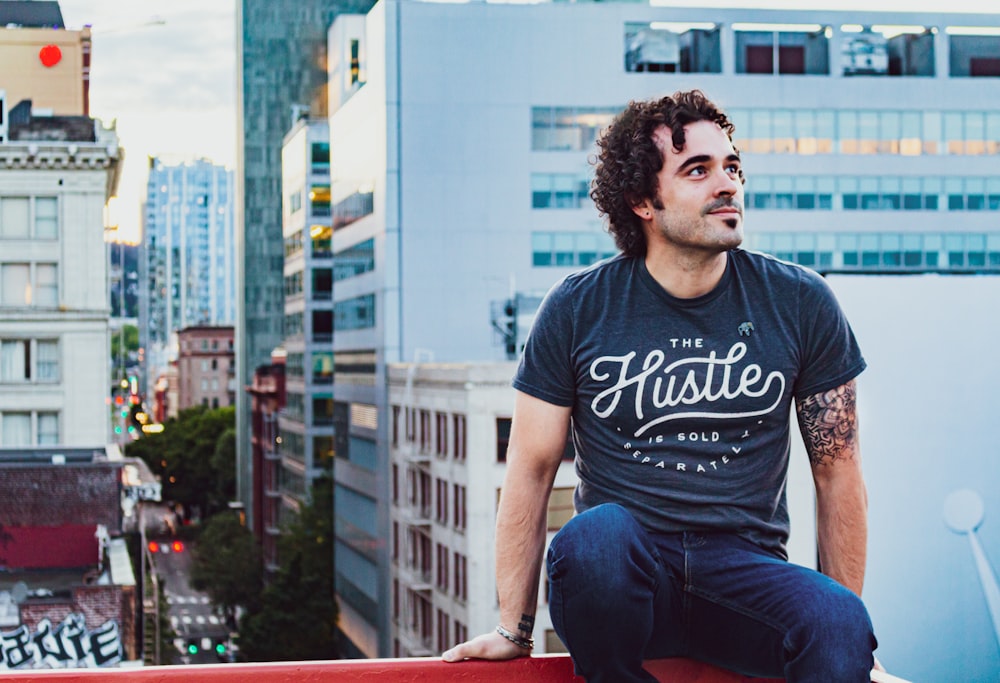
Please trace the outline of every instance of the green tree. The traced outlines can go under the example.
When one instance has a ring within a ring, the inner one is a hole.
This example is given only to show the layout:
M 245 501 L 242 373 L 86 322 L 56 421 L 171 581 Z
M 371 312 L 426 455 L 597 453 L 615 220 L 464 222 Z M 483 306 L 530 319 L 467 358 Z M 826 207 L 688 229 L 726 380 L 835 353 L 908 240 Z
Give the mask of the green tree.
M 263 580 L 261 556 L 255 539 L 251 531 L 242 525 L 236 513 L 228 510 L 217 514 L 207 520 L 193 549 L 190 580 L 193 587 L 208 594 L 215 605 L 221 608 L 229 624 L 235 624 L 236 607 L 243 607 L 249 610 L 257 608 Z
M 285 531 L 279 541 L 279 567 L 272 581 L 263 591 L 260 609 L 244 616 L 240 626 L 240 657 L 250 661 L 283 661 L 337 659 L 340 655 L 336 636 L 338 615 L 333 582 L 333 532 L 332 513 L 333 483 L 329 477 L 322 477 L 313 484 L 310 503 L 302 508 L 298 517 Z
M 115 376 L 123 374 L 124 368 L 136 362 L 139 346 L 139 332 L 137 327 L 133 325 L 123 324 L 121 331 L 112 331 L 110 352 L 112 365 L 116 370 Z
M 127 446 L 127 455 L 142 458 L 161 479 L 164 499 L 180 502 L 190 514 L 206 517 L 225 509 L 235 494 L 235 448 L 230 458 L 227 432 L 235 430 L 235 407 L 212 409 L 199 406 L 182 411 L 177 418 L 167 420 L 161 433 L 147 435 Z
M 236 447 L 237 435 L 235 427 L 231 427 L 222 432 L 217 439 L 211 460 L 211 464 L 218 477 L 216 482 L 217 488 L 217 497 L 222 500 L 230 501 L 236 499 Z

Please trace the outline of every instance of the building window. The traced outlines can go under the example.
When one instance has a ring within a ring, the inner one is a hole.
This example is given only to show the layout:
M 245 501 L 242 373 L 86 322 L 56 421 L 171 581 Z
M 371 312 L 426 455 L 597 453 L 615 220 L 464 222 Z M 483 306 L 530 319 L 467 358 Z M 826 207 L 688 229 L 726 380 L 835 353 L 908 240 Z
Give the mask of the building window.
M 0 202 L 0 238 L 7 239 L 28 239 L 30 235 L 30 205 L 28 197 L 1 197 Z
M 448 423 L 447 414 L 439 412 L 435 413 L 435 454 L 440 457 L 447 457 L 448 451 L 447 431 L 448 427 Z
M 454 526 L 456 530 L 463 531 L 466 529 L 466 487 L 458 484 L 453 485 Z
M 392 504 L 398 505 L 399 501 L 399 468 L 397 464 L 393 463 L 391 469 Z
M 550 174 L 536 173 L 531 175 L 531 185 L 532 195 L 531 206 L 535 209 L 546 209 L 550 208 L 561 209 L 579 208 L 589 205 L 589 193 L 591 176 L 587 174 Z
M 438 652 L 444 652 L 450 645 L 449 641 L 450 633 L 450 618 L 448 614 L 439 608 L 437 611 L 437 648 Z
M 464 461 L 466 458 L 466 419 L 465 415 L 453 414 L 454 436 L 454 458 L 458 461 Z
M 51 340 L 14 339 L 0 341 L 0 382 L 58 382 L 59 375 L 58 352 L 58 342 Z
M 547 529 L 550 531 L 558 531 L 573 516 L 574 512 L 573 499 L 574 491 L 574 487 L 554 487 L 550 495 L 547 511 Z
M 436 587 L 444 593 L 448 592 L 450 575 L 449 570 L 449 559 L 450 553 L 448 547 L 442 544 L 438 543 L 436 547 L 436 558 L 437 562 L 436 579 Z
M 333 304 L 334 306 L 334 327 L 338 330 L 351 330 L 371 328 L 375 326 L 375 297 L 373 293 Z
M 39 446 L 48 445 L 55 445 L 60 442 L 59 423 L 59 414 L 55 412 L 39 412 L 37 415 L 37 439 L 36 441 Z
M 625 23 L 625 71 L 630 72 L 652 72 L 721 73 L 721 52 L 718 26 L 711 24 L 693 24 L 658 22 L 656 24 L 644 23 Z
M 420 453 L 429 453 L 431 450 L 431 440 L 432 442 L 431 428 L 430 411 L 421 409 L 419 412 Z
M 396 405 L 391 406 L 392 416 L 391 429 L 392 427 L 391 444 L 394 447 L 398 447 L 399 443 L 399 425 L 401 410 L 400 406 Z
M 398 562 L 400 555 L 399 528 L 399 523 L 394 521 L 392 524 L 392 558 L 394 562 Z
M 468 630 L 467 626 L 456 620 L 454 623 L 454 630 L 455 634 L 454 641 L 456 643 L 462 643 L 468 641 Z
M 779 258 L 810 266 L 822 272 L 843 271 L 898 272 L 1000 272 L 1000 234 L 983 233 L 758 233 L 748 239 L 747 248 L 770 253 Z
M 496 458 L 498 463 L 506 462 L 508 448 L 512 421 L 511 418 L 498 418 L 496 420 Z
M 448 521 L 448 481 L 443 479 L 436 479 L 436 516 L 435 518 L 438 523 L 446 525 Z
M 4 412 L 0 424 L 2 427 L 2 444 L 6 447 L 32 446 L 31 420 L 31 413 L 27 412 Z
M 44 411 L 12 411 L 3 413 L 0 417 L 0 443 L 6 447 L 18 447 L 56 445 L 60 443 L 59 413 Z
M 586 232 L 560 232 L 539 231 L 532 233 L 532 265 L 538 267 L 554 266 L 563 267 L 588 266 L 602 259 L 609 258 L 617 254 L 617 249 L 610 235 L 602 231 Z
M 373 270 L 375 266 L 374 251 L 374 239 L 369 239 L 333 254 L 334 261 L 333 266 L 333 281 L 339 281 L 357 276 Z
M 310 189 L 309 198 L 311 215 L 321 217 L 330 216 L 330 187 L 327 185 L 313 185 Z
M 571 108 L 565 107 L 532 107 L 532 151 L 580 151 L 592 149 L 600 131 L 607 126 L 620 111 L 621 107 L 608 107 L 604 108 L 586 107 Z
M 467 557 L 455 551 L 454 556 L 454 597 L 464 603 L 467 599 Z

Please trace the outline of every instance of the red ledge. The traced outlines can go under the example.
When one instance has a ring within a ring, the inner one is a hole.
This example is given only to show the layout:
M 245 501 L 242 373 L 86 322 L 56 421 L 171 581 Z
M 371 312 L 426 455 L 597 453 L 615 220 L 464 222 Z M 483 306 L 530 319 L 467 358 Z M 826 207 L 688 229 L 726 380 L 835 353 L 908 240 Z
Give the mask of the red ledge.
M 350 660 L 312 662 L 199 665 L 152 667 L 140 669 L 93 669 L 12 671 L 0 673 L 0 682 L 35 683 L 96 683 L 101 680 L 116 683 L 302 683 L 340 683 L 380 681 L 407 683 L 439 683 L 450 681 L 465 683 L 551 683 L 565 682 L 584 683 L 584 678 L 574 676 L 571 659 L 565 655 L 539 655 L 503 662 L 470 661 L 448 664 L 437 658 Z M 685 659 L 661 659 L 646 662 L 646 668 L 663 683 L 781 683 L 781 679 L 763 679 L 741 676 L 710 665 Z

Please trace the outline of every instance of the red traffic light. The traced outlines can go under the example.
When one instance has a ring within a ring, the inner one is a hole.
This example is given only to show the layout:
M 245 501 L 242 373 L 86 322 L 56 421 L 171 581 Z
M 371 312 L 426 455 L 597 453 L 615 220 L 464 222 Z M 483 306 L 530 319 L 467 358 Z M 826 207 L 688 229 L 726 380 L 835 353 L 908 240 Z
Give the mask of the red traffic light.
M 152 553 L 156 553 L 160 551 L 160 545 L 155 541 L 149 541 L 147 546 L 149 551 Z
M 171 549 L 176 553 L 182 552 L 184 550 L 184 546 L 182 542 L 178 540 L 174 540 L 171 545 Z

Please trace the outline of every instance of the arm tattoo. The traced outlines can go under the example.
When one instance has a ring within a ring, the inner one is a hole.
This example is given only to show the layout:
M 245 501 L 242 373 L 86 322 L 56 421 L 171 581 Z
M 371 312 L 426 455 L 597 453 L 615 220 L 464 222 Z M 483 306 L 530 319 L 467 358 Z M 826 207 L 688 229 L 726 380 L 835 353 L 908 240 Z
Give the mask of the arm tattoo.
M 517 628 L 522 632 L 530 634 L 533 632 L 535 616 L 522 613 L 520 621 Z
M 797 411 L 800 430 L 811 462 L 814 466 L 833 464 L 837 459 L 852 458 L 857 435 L 856 394 L 855 382 L 853 380 L 837 388 L 810 396 L 797 402 Z

